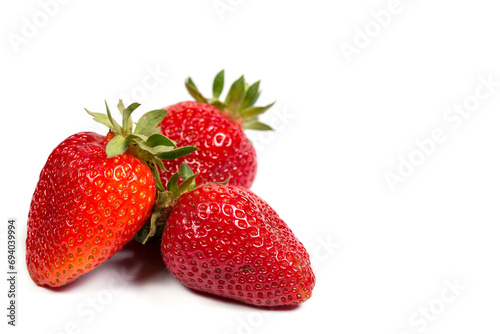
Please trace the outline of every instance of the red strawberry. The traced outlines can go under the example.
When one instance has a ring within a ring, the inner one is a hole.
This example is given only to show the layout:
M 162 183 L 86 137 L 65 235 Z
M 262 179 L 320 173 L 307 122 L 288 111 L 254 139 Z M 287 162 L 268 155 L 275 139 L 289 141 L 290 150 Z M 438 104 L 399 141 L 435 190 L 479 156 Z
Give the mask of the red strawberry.
M 120 101 L 119 108 L 124 117 L 123 126 L 119 126 L 111 117 L 108 109 L 108 115 L 92 113 L 96 120 L 109 126 L 114 129 L 105 137 L 92 132 L 81 132 L 67 138 L 53 150 L 41 172 L 32 200 L 29 212 L 26 246 L 26 258 L 29 274 L 36 284 L 57 287 L 67 284 L 83 274 L 90 271 L 111 257 L 131 239 L 150 216 L 155 203 L 155 174 L 158 181 L 158 173 L 151 170 L 148 165 L 153 166 L 156 160 L 168 158 L 169 154 L 176 158 L 181 150 L 191 150 L 187 148 L 173 150 L 170 139 L 160 135 L 145 136 L 153 131 L 165 114 L 163 110 L 153 111 L 144 115 L 137 124 L 136 133 L 132 134 L 132 123 L 130 115 L 139 104 L 133 104 L 125 109 Z M 157 149 L 159 142 L 170 147 L 168 151 Z
M 306 250 L 287 225 L 267 203 L 249 190 L 234 185 L 206 184 L 180 196 L 169 217 L 162 238 L 162 253 L 163 259 L 171 273 L 184 284 L 190 288 L 260 306 L 278 306 L 302 303 L 310 298 L 315 282 L 315 277 L 311 268 L 309 256 Z
M 253 107 L 260 93 L 259 88 L 260 81 L 250 86 L 246 84 L 243 76 L 233 83 L 224 103 L 218 100 L 223 89 L 224 81 L 224 71 L 221 71 L 214 80 L 213 90 L 214 98 L 208 99 L 202 96 L 190 78 L 186 82 L 186 87 L 196 101 L 183 102 L 167 107 L 168 113 L 160 125 L 162 133 L 177 142 L 181 146 L 190 145 L 200 148 L 197 152 L 185 158 L 164 162 L 167 171 L 161 177 L 165 181 L 173 175 L 174 171 L 179 169 L 182 162 L 186 162 L 195 172 L 199 173 L 198 180 L 200 184 L 211 182 L 222 182 L 230 177 L 229 183 L 249 188 L 253 183 L 257 169 L 257 159 L 255 150 L 242 129 L 271 130 L 270 127 L 258 121 L 257 117 L 271 107 L 273 104 L 263 107 Z

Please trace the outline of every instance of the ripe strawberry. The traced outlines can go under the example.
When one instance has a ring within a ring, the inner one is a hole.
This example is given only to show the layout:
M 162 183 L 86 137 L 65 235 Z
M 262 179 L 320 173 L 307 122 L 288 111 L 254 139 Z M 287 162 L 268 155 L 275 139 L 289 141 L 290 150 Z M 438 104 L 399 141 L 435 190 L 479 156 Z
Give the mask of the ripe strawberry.
M 258 116 L 270 108 L 274 103 L 264 107 L 253 107 L 259 96 L 259 81 L 248 87 L 243 76 L 233 83 L 224 102 L 219 101 L 219 97 L 223 89 L 224 83 L 224 70 L 215 77 L 213 88 L 213 99 L 208 99 L 202 96 L 193 82 L 190 78 L 186 81 L 186 88 L 196 101 L 181 102 L 165 108 L 169 111 L 160 125 L 162 133 L 182 146 L 191 145 L 200 149 L 188 157 L 165 162 L 166 172 L 161 176 L 164 182 L 170 178 L 175 171 L 179 169 L 182 162 L 186 162 L 195 172 L 199 173 L 198 183 L 221 182 L 231 177 L 229 183 L 249 188 L 255 179 L 257 168 L 257 159 L 255 149 L 244 133 L 243 129 L 272 130 L 270 127 L 258 121 Z
M 158 172 L 148 168 L 162 159 L 174 158 L 195 148 L 172 149 L 173 143 L 167 138 L 158 134 L 147 135 L 153 131 L 165 114 L 165 110 L 158 110 L 147 113 L 138 122 L 136 131 L 132 134 L 132 121 L 130 115 L 139 105 L 134 103 L 126 109 L 120 101 L 119 108 L 123 115 L 123 126 L 119 126 L 107 110 L 107 115 L 89 112 L 97 121 L 109 126 L 113 130 L 105 137 L 92 132 L 81 132 L 67 138 L 53 150 L 43 168 L 30 205 L 26 246 L 26 260 L 29 273 L 35 284 L 57 287 L 67 284 L 81 275 L 90 271 L 111 257 L 131 239 L 150 216 L 155 203 L 156 188 L 155 179 L 159 181 Z
M 161 250 L 163 259 L 171 273 L 184 284 L 190 288 L 260 306 L 277 306 L 299 304 L 310 298 L 315 282 L 315 277 L 311 268 L 309 256 L 306 250 L 287 225 L 267 203 L 249 190 L 234 185 L 214 184 L 205 184 L 180 196 L 169 217 L 163 233 Z

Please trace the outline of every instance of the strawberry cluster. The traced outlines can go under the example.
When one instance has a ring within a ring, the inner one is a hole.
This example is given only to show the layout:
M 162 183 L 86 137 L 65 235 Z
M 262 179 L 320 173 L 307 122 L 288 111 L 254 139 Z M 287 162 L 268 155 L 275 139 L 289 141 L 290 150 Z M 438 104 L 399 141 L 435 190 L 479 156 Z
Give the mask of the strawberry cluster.
M 145 113 L 134 126 L 131 115 L 140 106 L 135 102 L 126 108 L 120 100 L 118 107 L 123 119 L 120 124 L 113 118 L 106 103 L 106 113 L 87 112 L 110 129 L 106 137 L 89 131 L 69 136 L 53 150 L 43 168 L 30 205 L 26 246 L 26 261 L 30 276 L 37 285 L 55 287 L 66 285 L 106 261 L 133 239 L 144 244 L 150 239 L 161 238 L 161 254 L 168 269 L 180 282 L 193 289 L 259 306 L 277 306 L 298 304 L 310 299 L 315 280 L 307 251 L 287 225 L 269 205 L 249 189 L 256 175 L 257 161 L 255 150 L 245 134 L 243 129 L 272 130 L 257 118 L 273 104 L 262 107 L 254 106 L 260 93 L 259 81 L 249 86 L 242 76 L 232 84 L 224 101 L 219 100 L 224 84 L 224 70 L 214 80 L 212 99 L 204 97 L 189 77 L 185 86 L 195 99 Z

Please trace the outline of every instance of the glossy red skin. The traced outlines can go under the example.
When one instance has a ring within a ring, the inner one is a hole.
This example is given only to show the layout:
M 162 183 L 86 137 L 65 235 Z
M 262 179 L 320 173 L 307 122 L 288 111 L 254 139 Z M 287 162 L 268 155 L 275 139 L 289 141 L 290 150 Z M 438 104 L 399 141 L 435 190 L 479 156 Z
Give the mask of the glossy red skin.
M 162 237 L 162 253 L 163 259 L 171 273 L 184 284 L 190 288 L 224 297 L 235 299 L 245 303 L 261 306 L 278 306 L 299 304 L 310 298 L 315 282 L 315 277 L 310 265 L 310 258 L 302 243 L 297 239 L 286 224 L 267 203 L 250 191 L 241 187 L 227 185 L 207 184 L 181 196 L 170 215 Z
M 185 157 L 173 160 L 163 161 L 167 171 L 162 173 L 162 181 L 165 182 L 179 169 L 182 162 L 186 162 L 198 176 L 197 183 L 202 184 L 210 182 L 222 182 L 231 177 L 228 183 L 250 188 L 255 178 L 257 170 L 257 161 L 255 149 L 244 133 L 240 123 L 233 121 L 224 115 L 216 108 L 208 104 L 186 101 L 167 107 L 168 113 L 160 125 L 162 134 L 177 142 L 177 146 L 196 146 L 199 150 Z
M 83 132 L 70 136 L 53 150 L 41 172 L 39 180 L 33 195 L 29 213 L 26 245 L 26 260 L 29 273 L 35 284 L 57 287 L 67 284 L 83 274 L 90 271 L 111 257 L 129 241 L 149 217 L 154 203 L 156 189 L 153 175 L 147 165 L 127 153 L 108 159 L 105 152 L 105 145 L 110 138 L 90 132 Z

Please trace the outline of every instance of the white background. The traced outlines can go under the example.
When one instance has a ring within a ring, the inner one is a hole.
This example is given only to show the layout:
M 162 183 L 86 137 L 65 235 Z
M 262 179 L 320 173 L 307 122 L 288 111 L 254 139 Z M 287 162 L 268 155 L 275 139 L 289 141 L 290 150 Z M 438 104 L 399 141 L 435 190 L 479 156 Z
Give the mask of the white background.
M 319 333 L 492 333 L 500 331 L 499 211 L 500 167 L 500 54 L 498 5 L 492 0 L 456 1 L 404 0 L 326 1 L 202 0 L 188 1 L 71 1 L 2 1 L 0 9 L 2 62 L 0 62 L 2 150 L 1 175 L 1 322 L 2 333 L 92 333 L 161 331 L 171 333 L 300 333 L 313 330 Z M 250 135 L 258 149 L 259 173 L 252 189 L 274 207 L 308 249 L 314 261 L 317 283 L 312 298 L 300 307 L 283 310 L 264 310 L 192 292 L 175 280 L 164 267 L 156 248 L 127 247 L 105 264 L 65 288 L 54 290 L 37 287 L 26 273 L 24 258 L 27 212 L 40 170 L 52 149 L 67 136 L 80 131 L 106 132 L 82 108 L 104 112 L 104 98 L 114 107 L 120 97 L 133 94 L 143 105 L 134 115 L 188 99 L 182 81 L 191 75 L 201 90 L 209 95 L 213 76 L 224 67 L 229 82 L 244 74 L 250 83 L 261 78 L 261 104 L 278 101 L 265 118 L 277 129 L 272 135 Z M 18 325 L 15 329 L 7 325 L 5 224 L 10 217 L 18 220 Z M 448 109 L 465 104 L 473 111 L 462 117 Z M 386 178 L 389 172 L 400 176 L 392 190 Z M 440 133 L 440 142 L 429 143 L 434 133 Z M 348 44 L 357 53 L 345 54 Z M 488 88 L 480 80 L 491 80 Z M 421 150 L 416 142 L 427 143 Z

